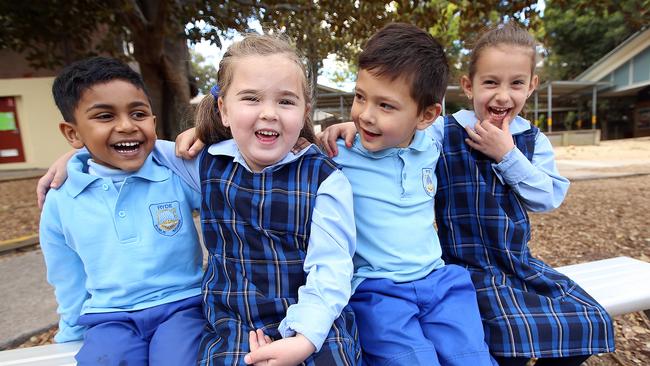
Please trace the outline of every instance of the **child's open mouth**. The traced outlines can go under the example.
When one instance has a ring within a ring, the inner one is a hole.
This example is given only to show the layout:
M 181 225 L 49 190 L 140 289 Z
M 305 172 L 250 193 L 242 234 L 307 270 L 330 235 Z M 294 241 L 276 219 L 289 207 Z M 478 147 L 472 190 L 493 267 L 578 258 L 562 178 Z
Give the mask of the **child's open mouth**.
M 488 111 L 490 115 L 490 119 L 493 120 L 499 121 L 503 119 L 509 112 L 512 108 L 506 108 L 488 107 Z
M 275 141 L 279 136 L 279 133 L 275 131 L 271 130 L 259 130 L 255 132 L 255 134 L 258 140 L 263 143 L 271 143 Z
M 365 129 L 361 129 L 362 133 L 364 134 L 367 139 L 373 139 L 379 137 L 381 134 L 371 132 Z
M 119 142 L 111 146 L 119 153 L 122 154 L 130 154 L 134 153 L 138 151 L 142 143 L 143 142 L 137 141 L 130 141 L 126 142 Z

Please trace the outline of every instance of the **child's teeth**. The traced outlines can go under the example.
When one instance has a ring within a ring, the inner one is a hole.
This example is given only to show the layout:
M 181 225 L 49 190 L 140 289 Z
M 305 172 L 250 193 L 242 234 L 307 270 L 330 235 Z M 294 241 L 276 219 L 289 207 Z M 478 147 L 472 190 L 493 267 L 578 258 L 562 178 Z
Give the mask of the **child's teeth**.
M 137 142 L 122 142 L 124 143 L 119 143 L 115 144 L 115 146 L 122 147 L 130 147 L 139 145 L 139 143 Z

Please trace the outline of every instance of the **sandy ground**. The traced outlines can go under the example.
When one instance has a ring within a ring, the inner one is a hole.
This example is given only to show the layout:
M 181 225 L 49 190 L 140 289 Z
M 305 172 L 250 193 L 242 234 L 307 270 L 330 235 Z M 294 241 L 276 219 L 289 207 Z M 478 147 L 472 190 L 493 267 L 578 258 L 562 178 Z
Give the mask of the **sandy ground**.
M 557 161 L 570 160 L 574 160 L 583 161 L 594 160 L 610 162 L 617 161 L 639 164 L 650 162 L 650 137 L 644 137 L 640 138 L 602 141 L 599 145 L 575 146 L 557 147 L 554 149 Z
M 542 214 L 531 214 L 533 229 L 531 247 L 533 254 L 554 266 L 558 266 L 625 255 L 650 262 L 650 174 L 650 142 L 649 138 L 606 141 L 597 146 L 574 146 L 555 148 L 559 170 L 573 181 L 566 199 L 562 206 L 553 212 Z M 38 232 L 38 211 L 33 194 L 36 179 L 0 183 L 0 220 L 3 224 L 0 241 Z M 616 353 L 592 357 L 586 364 L 590 366 L 601 365 L 650 365 L 650 321 L 641 312 L 615 318 L 615 325 L 617 349 Z M 33 337 L 25 346 L 50 342 L 53 331 Z M 589 180 L 582 180 L 595 175 L 609 174 L 616 178 Z M 627 177 L 619 177 L 623 174 L 632 175 Z
M 554 149 L 559 170 L 570 178 L 591 178 L 595 176 L 609 175 L 613 177 L 631 173 L 642 174 L 650 174 L 650 136 L 641 138 L 604 141 L 599 145 L 558 147 Z

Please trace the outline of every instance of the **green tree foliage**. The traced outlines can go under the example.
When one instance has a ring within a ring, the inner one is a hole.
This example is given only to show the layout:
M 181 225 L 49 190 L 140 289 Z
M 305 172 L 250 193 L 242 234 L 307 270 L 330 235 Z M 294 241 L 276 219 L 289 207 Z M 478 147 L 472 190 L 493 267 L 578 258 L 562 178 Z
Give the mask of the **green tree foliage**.
M 54 68 L 71 62 L 77 59 L 97 54 L 102 51 L 114 55 L 120 50 L 112 44 L 115 40 L 110 38 L 104 29 L 99 29 L 98 24 L 110 22 L 112 17 L 110 9 L 105 3 L 86 0 L 62 1 L 49 1 L 34 3 L 21 1 L 17 2 L 2 0 L 0 4 L 0 49 L 7 48 L 24 54 L 33 68 Z M 101 38 L 95 37 L 94 33 L 103 33 Z
M 540 15 L 537 8 L 537 1 L 533 0 L 514 1 L 492 0 L 475 1 L 465 0 L 446 0 L 442 1 L 431 0 L 427 1 L 396 1 L 392 2 L 396 10 L 395 20 L 413 23 L 426 30 L 439 40 L 445 47 L 452 71 L 450 83 L 458 83 L 459 76 L 467 71 L 468 51 L 472 48 L 475 41 L 489 28 L 507 21 L 517 21 L 536 34 L 541 26 Z
M 545 43 L 548 48 L 548 56 L 546 60 L 546 77 L 553 80 L 570 79 L 575 77 L 635 32 L 650 24 L 650 0 L 593 1 L 589 0 L 547 0 L 544 15 Z
M 198 90 L 202 94 L 207 95 L 209 92 L 211 87 L 217 83 L 217 74 L 218 70 L 214 64 L 207 62 L 205 56 L 198 52 L 193 50 L 190 51 L 191 57 L 191 69 L 195 84 Z

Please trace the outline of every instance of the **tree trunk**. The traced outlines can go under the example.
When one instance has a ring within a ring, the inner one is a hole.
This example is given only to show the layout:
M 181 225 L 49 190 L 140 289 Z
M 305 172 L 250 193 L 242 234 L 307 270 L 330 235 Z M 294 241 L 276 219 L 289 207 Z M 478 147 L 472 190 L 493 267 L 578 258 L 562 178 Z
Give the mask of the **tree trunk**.
M 173 139 L 181 130 L 188 115 L 190 96 L 190 87 L 188 78 L 189 72 L 188 66 L 189 52 L 185 40 L 169 40 L 165 40 L 164 51 L 158 58 L 147 57 L 150 51 L 144 43 L 139 51 L 134 52 L 135 59 L 138 61 L 142 75 L 152 100 L 152 107 L 157 119 L 157 129 L 158 137 L 164 139 Z
M 319 60 L 312 59 L 308 59 L 309 66 L 310 70 L 309 74 L 310 82 L 313 88 L 313 96 L 311 108 L 311 114 L 312 118 L 317 107 L 318 91 L 318 84 L 317 80 L 319 71 Z
M 173 8 L 170 3 L 165 1 L 144 0 L 137 2 L 138 7 L 132 7 L 130 12 L 125 14 L 125 20 L 130 26 L 135 58 L 139 65 L 141 73 L 151 98 L 153 111 L 157 119 L 157 132 L 158 138 L 167 139 L 174 139 L 184 126 L 183 122 L 189 114 L 190 88 L 189 80 L 191 75 L 189 50 L 183 29 L 169 29 L 168 19 L 169 13 Z

